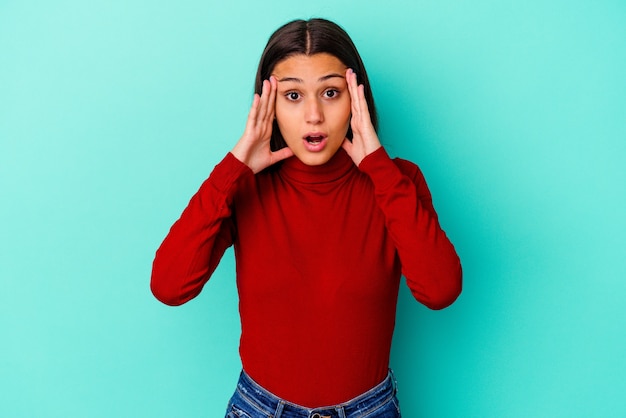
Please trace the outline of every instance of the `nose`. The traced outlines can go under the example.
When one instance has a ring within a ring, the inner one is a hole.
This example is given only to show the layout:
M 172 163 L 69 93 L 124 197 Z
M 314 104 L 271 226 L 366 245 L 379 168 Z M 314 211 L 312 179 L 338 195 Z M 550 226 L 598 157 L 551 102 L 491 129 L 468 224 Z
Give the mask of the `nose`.
M 312 98 L 306 102 L 305 109 L 305 118 L 307 123 L 314 124 L 318 124 L 323 122 L 324 120 L 322 105 L 317 98 Z

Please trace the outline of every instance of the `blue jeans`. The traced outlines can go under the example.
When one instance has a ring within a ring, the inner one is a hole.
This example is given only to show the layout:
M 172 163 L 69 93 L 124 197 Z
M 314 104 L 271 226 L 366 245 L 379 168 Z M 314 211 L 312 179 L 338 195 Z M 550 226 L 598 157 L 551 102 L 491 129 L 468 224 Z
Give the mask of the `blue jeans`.
M 225 418 L 376 418 L 401 418 L 398 400 L 396 396 L 396 382 L 391 370 L 384 381 L 368 391 L 345 403 L 333 406 L 317 408 L 308 408 L 288 402 L 274 395 L 255 382 L 242 370 L 236 390 L 229 402 Z

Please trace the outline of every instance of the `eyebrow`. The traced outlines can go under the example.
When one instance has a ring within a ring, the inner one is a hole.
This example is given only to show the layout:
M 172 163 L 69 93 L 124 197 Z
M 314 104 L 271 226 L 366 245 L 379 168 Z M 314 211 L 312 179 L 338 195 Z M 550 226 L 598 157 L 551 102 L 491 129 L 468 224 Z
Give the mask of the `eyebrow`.
M 327 75 L 323 76 L 318 79 L 318 82 L 322 82 L 333 78 L 346 78 L 342 75 L 337 73 L 332 73 Z M 279 82 L 292 82 L 301 83 L 305 82 L 301 79 L 296 77 L 286 77 L 276 80 Z

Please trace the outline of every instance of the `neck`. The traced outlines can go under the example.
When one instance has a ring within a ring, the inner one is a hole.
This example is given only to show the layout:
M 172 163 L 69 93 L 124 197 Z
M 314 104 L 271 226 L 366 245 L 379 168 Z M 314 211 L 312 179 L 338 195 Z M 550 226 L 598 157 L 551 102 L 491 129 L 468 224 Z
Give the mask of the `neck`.
M 284 161 L 280 169 L 282 174 L 289 178 L 298 182 L 311 184 L 320 183 L 327 183 L 339 180 L 348 174 L 352 170 L 356 168 L 353 162 L 346 152 L 340 147 L 333 157 L 327 162 L 323 164 L 313 166 L 307 165 L 294 156 Z

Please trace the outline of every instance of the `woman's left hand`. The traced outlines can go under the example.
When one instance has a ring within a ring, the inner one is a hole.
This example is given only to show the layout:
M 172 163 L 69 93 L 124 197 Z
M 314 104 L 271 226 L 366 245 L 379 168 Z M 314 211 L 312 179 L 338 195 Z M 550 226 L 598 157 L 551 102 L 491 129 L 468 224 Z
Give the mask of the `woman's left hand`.
M 350 122 L 353 134 L 352 142 L 346 138 L 342 145 L 357 166 L 359 165 L 366 156 L 380 148 L 381 144 L 371 121 L 369 111 L 364 92 L 364 85 L 357 85 L 357 76 L 351 68 L 346 71 L 346 80 L 351 99 L 351 120 Z

